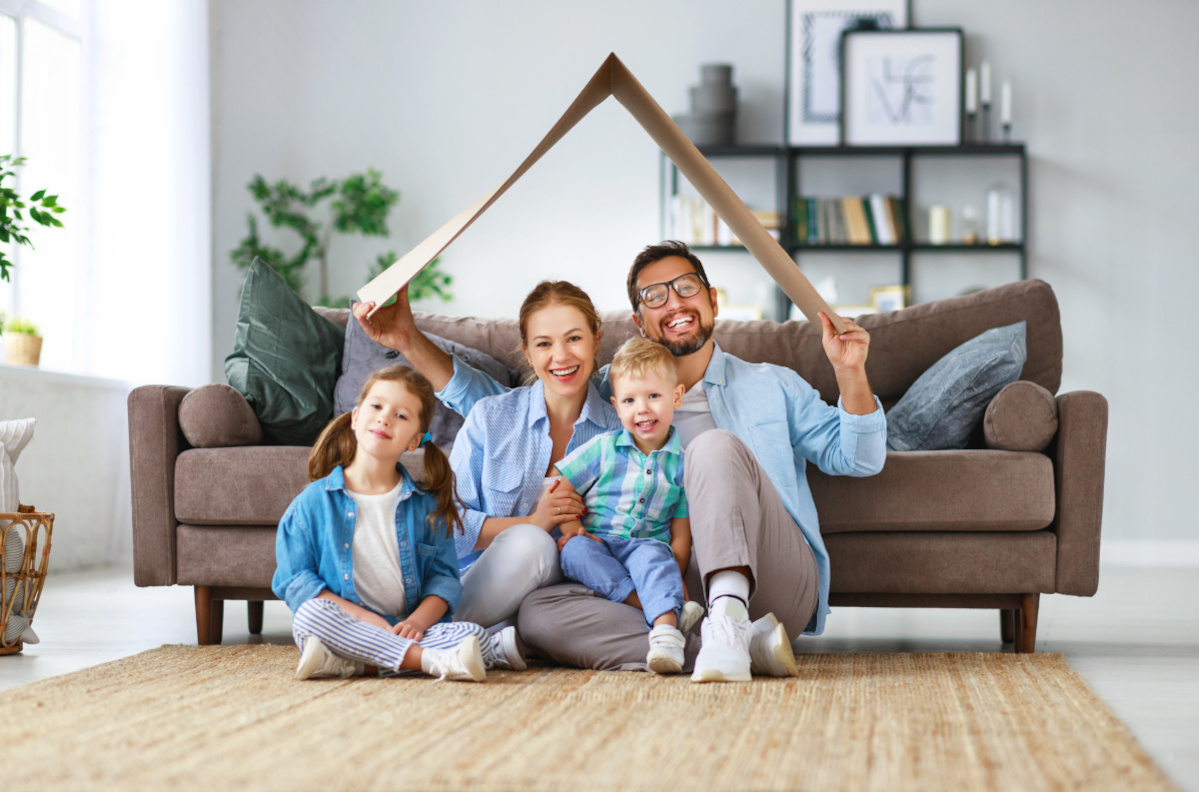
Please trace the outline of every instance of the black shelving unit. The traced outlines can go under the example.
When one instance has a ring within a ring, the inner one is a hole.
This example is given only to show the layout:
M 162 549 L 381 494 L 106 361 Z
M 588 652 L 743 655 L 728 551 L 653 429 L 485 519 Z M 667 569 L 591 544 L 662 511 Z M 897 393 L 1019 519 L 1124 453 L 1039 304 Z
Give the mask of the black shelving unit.
M 794 258 L 825 252 L 854 253 L 895 253 L 900 256 L 901 284 L 909 289 L 911 284 L 911 258 L 913 253 L 1018 253 L 1020 262 L 1020 279 L 1027 278 L 1028 206 L 1028 164 L 1026 147 L 1021 143 L 998 143 L 924 147 L 904 146 L 837 146 L 799 147 L 768 145 L 700 146 L 700 151 L 709 159 L 734 158 L 772 159 L 775 163 L 777 192 L 776 206 L 780 214 L 780 244 Z M 900 159 L 901 171 L 900 196 L 908 229 L 915 229 L 911 184 L 913 161 L 922 158 L 1010 157 L 1019 159 L 1020 241 L 995 244 L 933 243 L 910 241 L 892 245 L 868 244 L 831 244 L 811 245 L 796 239 L 796 229 L 791 226 L 791 206 L 794 199 L 802 196 L 802 174 L 804 159 L 891 157 Z M 663 236 L 667 235 L 667 207 L 678 191 L 678 171 L 662 154 L 660 180 L 668 192 L 661 202 L 660 223 Z M 745 251 L 744 246 L 695 245 L 695 251 Z M 790 303 L 780 291 L 780 311 Z

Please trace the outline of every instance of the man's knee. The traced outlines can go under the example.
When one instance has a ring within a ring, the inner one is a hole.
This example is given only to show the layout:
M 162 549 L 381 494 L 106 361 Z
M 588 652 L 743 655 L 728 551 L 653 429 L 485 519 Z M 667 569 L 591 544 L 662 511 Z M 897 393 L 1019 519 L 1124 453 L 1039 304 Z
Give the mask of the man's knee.
M 751 450 L 738 436 L 726 430 L 714 429 L 699 434 L 691 440 L 685 452 L 685 470 L 690 470 L 693 466 L 714 465 L 721 467 L 731 458 L 741 455 L 753 456 Z
M 580 598 L 594 598 L 595 594 L 582 584 L 574 583 L 567 583 L 536 589 L 523 599 L 518 612 L 518 625 L 521 636 L 527 643 L 539 647 L 556 635 L 561 624 L 561 609 Z

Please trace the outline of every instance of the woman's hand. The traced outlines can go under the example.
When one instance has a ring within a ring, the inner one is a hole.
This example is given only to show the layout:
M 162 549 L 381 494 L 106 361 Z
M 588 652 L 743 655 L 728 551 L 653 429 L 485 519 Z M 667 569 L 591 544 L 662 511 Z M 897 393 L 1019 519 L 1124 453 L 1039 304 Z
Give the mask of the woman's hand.
M 583 499 L 564 478 L 560 478 L 552 483 L 538 502 L 533 513 L 529 517 L 529 522 L 537 525 L 548 532 L 565 523 L 579 519 L 586 511 Z
M 407 350 L 412 335 L 417 331 L 408 296 L 408 287 L 406 283 L 396 296 L 396 301 L 391 305 L 378 309 L 373 316 L 367 316 L 377 303 L 371 302 L 360 302 L 354 305 L 353 314 L 363 329 L 373 341 L 403 353 Z
M 392 633 L 400 637 L 409 639 L 418 642 L 422 639 L 429 625 L 425 623 L 414 615 L 398 623 L 390 628 Z

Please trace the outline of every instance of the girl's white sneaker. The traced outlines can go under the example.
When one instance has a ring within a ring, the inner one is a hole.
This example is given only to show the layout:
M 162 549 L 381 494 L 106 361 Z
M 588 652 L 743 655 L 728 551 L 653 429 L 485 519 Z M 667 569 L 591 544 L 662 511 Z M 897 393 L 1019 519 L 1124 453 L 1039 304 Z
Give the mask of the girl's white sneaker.
M 650 647 L 647 657 L 647 664 L 650 671 L 659 674 L 676 674 L 681 672 L 684 661 L 685 638 L 677 628 L 669 625 L 658 625 L 651 630 L 649 638 Z
M 431 676 L 435 676 L 440 680 L 483 682 L 486 674 L 480 643 L 477 636 L 470 636 L 455 648 L 444 650 L 422 649 L 422 670 Z
M 312 678 L 345 678 L 363 674 L 363 668 L 361 664 L 338 656 L 328 649 L 319 638 L 312 636 L 305 639 L 296 673 L 296 680 L 306 680 Z
M 486 638 L 491 641 L 495 667 L 517 671 L 527 670 L 527 662 L 525 658 L 526 649 L 518 634 L 515 626 L 508 626 Z

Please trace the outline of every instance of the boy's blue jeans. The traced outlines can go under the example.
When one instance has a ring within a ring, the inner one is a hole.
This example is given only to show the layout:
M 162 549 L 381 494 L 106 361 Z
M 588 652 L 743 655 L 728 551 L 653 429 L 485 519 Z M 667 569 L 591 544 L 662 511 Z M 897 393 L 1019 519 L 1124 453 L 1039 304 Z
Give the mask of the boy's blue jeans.
M 635 590 L 642 605 L 647 625 L 652 626 L 655 619 L 665 613 L 673 611 L 677 617 L 683 603 L 683 584 L 680 570 L 669 545 L 659 540 L 600 537 L 600 542 L 585 536 L 575 536 L 564 545 L 560 558 L 562 570 L 567 577 L 584 585 L 613 602 L 624 602 Z

